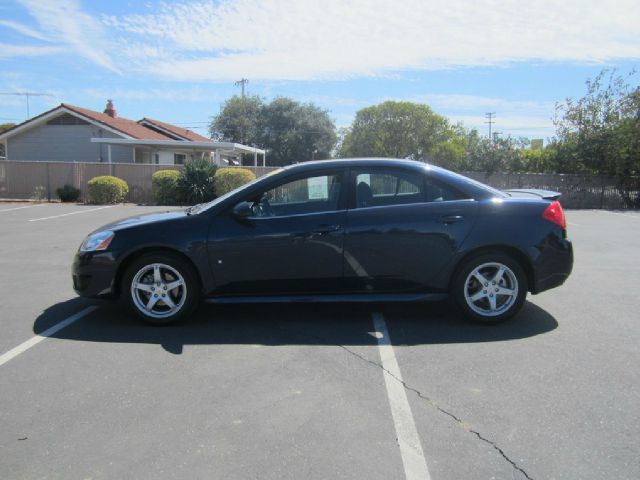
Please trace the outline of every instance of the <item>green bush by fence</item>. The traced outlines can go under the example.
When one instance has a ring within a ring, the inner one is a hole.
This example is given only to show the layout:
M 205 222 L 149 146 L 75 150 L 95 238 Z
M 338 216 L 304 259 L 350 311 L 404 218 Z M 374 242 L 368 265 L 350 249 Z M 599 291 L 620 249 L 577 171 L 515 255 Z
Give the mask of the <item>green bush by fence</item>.
M 182 204 L 191 205 L 210 201 L 216 197 L 214 189 L 214 178 L 217 167 L 206 159 L 200 158 L 185 162 L 183 170 L 178 182 L 179 198 Z
M 180 204 L 179 189 L 178 187 L 180 179 L 182 175 L 180 171 L 176 170 L 161 170 L 156 172 L 152 176 L 152 189 L 155 202 L 160 205 L 175 205 Z
M 230 167 L 228 168 L 222 168 L 218 169 L 215 175 L 215 191 L 217 196 L 223 195 L 239 187 L 256 179 L 256 175 L 251 171 L 246 169 Z
M 111 176 L 97 176 L 88 181 L 88 195 L 90 203 L 99 204 L 110 204 L 123 202 L 129 191 L 129 187 L 125 181 L 119 178 Z
M 81 192 L 80 189 L 74 187 L 73 185 L 66 184 L 62 187 L 57 189 L 56 192 L 57 195 L 62 202 L 76 202 L 79 200 Z

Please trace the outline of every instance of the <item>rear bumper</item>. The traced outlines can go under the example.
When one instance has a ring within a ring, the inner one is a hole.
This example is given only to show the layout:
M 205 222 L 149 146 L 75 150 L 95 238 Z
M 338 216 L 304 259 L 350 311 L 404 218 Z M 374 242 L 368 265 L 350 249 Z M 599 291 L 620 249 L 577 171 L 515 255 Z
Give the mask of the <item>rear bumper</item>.
M 72 274 L 73 288 L 78 295 L 84 297 L 108 297 L 113 295 L 114 291 L 114 281 L 116 273 L 116 265 L 113 252 L 78 252 L 75 257 L 72 267 Z
M 537 248 L 538 254 L 534 264 L 534 283 L 531 288 L 531 293 L 536 294 L 557 287 L 563 284 L 572 272 L 574 260 L 572 242 L 567 239 L 557 235 L 550 235 L 543 244 Z

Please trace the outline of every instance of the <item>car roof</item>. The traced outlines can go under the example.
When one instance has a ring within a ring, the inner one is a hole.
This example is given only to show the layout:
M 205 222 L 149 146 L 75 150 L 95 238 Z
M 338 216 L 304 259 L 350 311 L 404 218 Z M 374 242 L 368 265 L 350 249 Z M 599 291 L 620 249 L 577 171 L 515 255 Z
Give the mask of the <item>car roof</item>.
M 291 170 L 293 169 L 302 171 L 307 169 L 311 170 L 320 167 L 332 168 L 355 167 L 394 167 L 403 166 L 413 168 L 434 168 L 433 166 L 425 163 L 406 159 L 384 158 L 375 158 L 355 158 L 311 161 L 298 163 L 284 167 L 285 170 Z

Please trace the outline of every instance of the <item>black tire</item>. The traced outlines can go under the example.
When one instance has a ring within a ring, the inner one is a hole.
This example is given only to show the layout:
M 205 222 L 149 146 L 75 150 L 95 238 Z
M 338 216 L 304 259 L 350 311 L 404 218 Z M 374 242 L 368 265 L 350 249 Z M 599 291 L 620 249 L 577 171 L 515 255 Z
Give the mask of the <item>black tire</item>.
M 169 253 L 159 252 L 145 254 L 133 260 L 123 275 L 120 300 L 133 313 L 147 322 L 154 325 L 165 325 L 176 322 L 195 311 L 200 302 L 200 286 L 197 275 L 193 268 L 188 262 L 176 255 Z M 144 304 L 153 298 L 151 310 L 144 309 Z M 156 270 L 157 265 L 160 279 L 157 284 Z M 166 289 L 173 284 L 178 284 L 184 282 L 172 289 Z M 132 289 L 133 280 L 140 288 Z M 154 291 L 146 291 L 147 288 Z
M 510 256 L 500 252 L 486 252 L 473 257 L 465 261 L 457 271 L 453 280 L 450 295 L 454 305 L 466 318 L 475 322 L 487 324 L 494 324 L 506 321 L 518 313 L 524 305 L 528 288 L 526 275 L 521 265 Z M 495 277 L 499 270 L 501 265 L 505 267 L 501 277 Z M 478 273 L 486 280 L 482 282 L 474 273 Z M 500 282 L 493 283 L 494 278 L 501 278 Z M 473 297 L 478 297 L 474 302 Z

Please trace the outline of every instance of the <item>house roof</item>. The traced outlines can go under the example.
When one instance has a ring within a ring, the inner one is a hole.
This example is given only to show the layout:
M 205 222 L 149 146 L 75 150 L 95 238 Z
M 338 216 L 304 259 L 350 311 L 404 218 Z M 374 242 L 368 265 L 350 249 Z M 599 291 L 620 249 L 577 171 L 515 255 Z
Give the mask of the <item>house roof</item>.
M 143 124 L 147 123 L 160 129 L 168 132 L 186 140 L 196 142 L 210 142 L 211 139 L 198 134 L 190 130 L 157 120 L 144 117 L 143 119 L 138 121 L 139 124 Z
M 211 142 L 211 140 L 187 129 L 156 120 L 145 118 L 137 122 L 120 116 L 112 117 L 106 114 L 66 103 L 62 103 L 56 107 L 21 123 L 1 133 L 0 139 L 4 139 L 18 132 L 29 128 L 57 116 L 57 111 L 65 112 L 77 115 L 95 124 L 101 125 L 112 132 L 121 134 L 125 137 L 140 140 L 174 140 L 178 139 L 191 142 Z M 148 128 L 142 123 L 147 123 L 155 128 Z
M 64 103 L 57 108 L 63 107 L 90 119 L 123 133 L 128 136 L 136 139 L 161 140 L 169 140 L 173 138 L 146 127 L 132 120 L 127 119 L 123 117 L 112 117 L 106 114 Z

